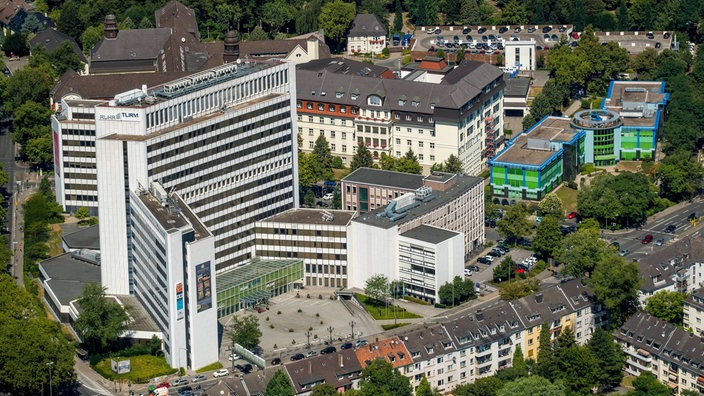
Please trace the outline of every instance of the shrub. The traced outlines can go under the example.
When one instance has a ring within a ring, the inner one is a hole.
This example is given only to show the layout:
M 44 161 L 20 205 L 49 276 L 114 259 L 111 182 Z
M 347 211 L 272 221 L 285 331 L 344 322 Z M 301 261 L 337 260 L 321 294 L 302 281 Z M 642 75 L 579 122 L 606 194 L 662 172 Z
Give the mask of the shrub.
M 283 313 L 279 310 L 278 312 L 277 310 L 277 314 L 280 315 Z
M 385 330 L 389 330 L 397 328 L 407 325 L 411 323 L 403 322 L 405 323 L 390 324 L 382 325 L 381 327 Z
M 423 305 L 430 305 L 432 304 L 424 300 L 411 296 L 403 296 L 403 300 L 404 299 L 408 301 Z
M 437 308 L 445 308 L 448 307 L 444 304 L 440 303 L 436 303 L 433 305 Z
M 310 299 L 310 294 L 308 294 L 307 293 L 306 298 Z
M 571 189 L 576 190 L 578 189 L 578 186 L 576 182 L 572 180 L 567 182 L 567 187 Z
M 274 329 L 272 328 L 274 328 L 274 324 L 272 324 L 274 323 L 270 324 L 270 328 Z
M 316 317 L 320 317 L 320 314 L 318 313 L 316 313 Z
M 322 293 L 321 295 L 320 293 L 318 297 L 321 301 L 323 298 Z
M 269 321 L 270 319 L 270 318 L 268 315 L 266 318 L 266 321 Z
M 297 312 L 300 313 L 302 312 L 302 309 L 300 308 L 298 308 Z
M 288 330 L 290 333 L 294 332 L 294 329 L 293 328 L 289 328 Z

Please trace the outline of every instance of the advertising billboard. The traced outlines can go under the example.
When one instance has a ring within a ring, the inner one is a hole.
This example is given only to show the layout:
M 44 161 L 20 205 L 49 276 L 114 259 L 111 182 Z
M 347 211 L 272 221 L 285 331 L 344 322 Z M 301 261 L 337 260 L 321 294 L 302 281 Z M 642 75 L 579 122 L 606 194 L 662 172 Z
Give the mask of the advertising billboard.
M 197 306 L 197 312 L 202 312 L 212 307 L 211 267 L 209 260 L 207 262 L 197 265 L 195 269 L 196 274 L 197 296 L 196 300 Z
M 179 283 L 176 284 L 176 301 L 177 319 L 180 320 L 184 318 L 184 297 L 183 284 L 179 282 Z

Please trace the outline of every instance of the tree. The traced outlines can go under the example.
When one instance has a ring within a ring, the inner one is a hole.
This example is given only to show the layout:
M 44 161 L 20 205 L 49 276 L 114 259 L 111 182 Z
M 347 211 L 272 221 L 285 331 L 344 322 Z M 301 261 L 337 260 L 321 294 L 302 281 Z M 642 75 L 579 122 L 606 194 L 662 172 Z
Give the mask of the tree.
M 80 40 L 82 32 L 84 31 L 84 26 L 81 18 L 79 14 L 79 7 L 75 0 L 67 0 L 63 4 L 57 25 L 58 30 L 70 36 L 76 40 Z
M 254 27 L 254 28 L 251 32 L 248 37 L 249 41 L 262 41 L 267 40 L 269 39 L 269 35 L 266 31 L 265 32 L 261 26 L 258 25 Z
M 612 334 L 600 328 L 598 326 L 587 345 L 597 360 L 599 369 L 597 378 L 601 389 L 606 390 L 612 389 L 619 385 L 623 377 L 623 365 L 625 364 L 626 358 L 622 349 L 614 340 Z
M 497 222 L 497 230 L 500 235 L 510 240 L 516 240 L 529 234 L 531 230 L 532 226 L 531 222 L 527 219 L 528 211 L 526 206 L 523 202 L 519 202 L 518 204 L 510 206 L 506 211 L 502 219 Z
M 341 193 L 340 189 L 335 189 L 333 193 L 332 206 L 333 209 L 341 209 L 342 205 L 341 204 Z
M 36 33 L 42 30 L 44 26 L 42 24 L 37 17 L 35 13 L 31 13 L 27 15 L 21 28 L 21 32 L 25 34 Z
M 550 193 L 541 200 L 538 205 L 538 209 L 539 213 L 543 216 L 553 215 L 559 218 L 564 215 L 563 212 L 563 207 L 561 199 L 554 193 Z
M 44 388 L 50 381 L 47 365 L 52 364 L 51 383 L 55 390 L 67 388 L 75 382 L 74 362 L 75 350 L 71 343 L 67 340 L 58 323 L 47 319 L 28 291 L 18 285 L 10 275 L 0 273 L 0 342 L 3 346 L 0 350 L 0 381 L 4 390 L 13 394 L 41 394 Z
M 103 27 L 99 26 L 90 26 L 84 31 L 80 37 L 84 54 L 89 54 L 91 49 L 103 38 L 104 32 Z
M 263 20 L 270 26 L 272 32 L 280 32 L 282 27 L 292 20 L 295 12 L 294 7 L 284 0 L 274 0 L 263 4 L 262 9 Z
M 581 227 L 576 232 L 568 235 L 563 238 L 562 245 L 560 251 L 556 252 L 556 258 L 563 265 L 562 274 L 572 276 L 576 278 L 582 278 L 587 272 L 591 277 L 597 263 L 610 251 L 605 242 L 600 237 L 600 230 Z
M 671 391 L 667 386 L 658 380 L 656 376 L 649 371 L 644 370 L 636 379 L 634 379 L 632 384 L 634 388 L 625 395 L 629 396 L 671 396 Z
M 556 367 L 555 357 L 553 351 L 552 346 L 550 329 L 548 324 L 544 323 L 541 328 L 539 339 L 538 357 L 536 367 L 536 374 L 537 374 L 549 379 L 555 379 L 557 374 L 555 371 Z
M 331 385 L 327 383 L 322 383 L 313 387 L 312 391 L 310 396 L 339 396 L 339 394 L 335 388 Z
M 255 348 L 259 343 L 262 333 L 259 327 L 259 322 L 257 317 L 253 315 L 245 315 L 247 316 L 240 317 L 234 316 L 232 326 L 231 324 L 232 338 L 232 342 L 240 345 L 246 349 L 251 350 Z
M 404 24 L 403 21 L 403 11 L 402 6 L 400 0 L 395 0 L 394 9 L 395 9 L 394 16 L 394 21 L 393 28 L 394 32 L 399 33 L 403 33 Z
M 25 56 L 29 54 L 29 47 L 28 47 L 25 34 L 21 33 L 18 33 L 7 36 L 2 44 L 2 50 L 8 53 L 13 54 L 17 56 Z
M 294 388 L 290 381 L 288 376 L 283 370 L 279 369 L 274 374 L 267 384 L 264 394 L 266 396 L 295 396 L 296 393 Z
M 460 19 L 463 24 L 474 25 L 478 25 L 481 20 L 480 12 L 480 8 L 477 0 L 462 0 L 460 7 Z
M 625 0 L 620 0 L 619 8 L 617 12 L 618 28 L 621 31 L 627 31 L 629 27 L 628 12 L 628 8 Z
M 129 322 L 129 317 L 127 312 L 124 307 L 112 299 L 108 299 L 105 294 L 106 289 L 98 284 L 92 283 L 85 286 L 82 295 L 78 300 L 78 304 L 80 308 L 80 314 L 75 323 L 75 328 L 83 340 L 86 349 L 90 352 L 102 353 L 108 350 L 109 346 L 117 341 L 127 329 Z
M 474 383 L 471 383 L 457 386 L 451 393 L 455 396 L 495 396 L 504 385 L 503 381 L 496 376 L 478 378 Z
M 38 104 L 48 104 L 50 87 L 53 86 L 53 79 L 50 72 L 46 68 L 38 67 L 25 67 L 16 71 L 8 81 L 3 98 L 5 98 L 5 111 L 12 114 L 19 107 L 29 101 L 32 101 Z
M 428 25 L 432 25 L 436 24 L 438 18 L 437 14 L 438 8 L 438 2 L 433 0 L 411 0 L 409 6 L 409 13 L 416 26 Z
M 505 384 L 497 394 L 499 396 L 531 396 L 535 395 L 548 396 L 565 396 L 565 390 L 561 383 L 552 383 L 546 378 L 537 375 L 533 375 L 528 377 L 518 379 Z
M 359 168 L 366 167 L 373 167 L 373 159 L 372 154 L 368 148 L 364 144 L 360 142 L 350 164 L 350 171 L 352 172 Z
M 528 370 L 527 365 L 524 358 L 521 346 L 517 345 L 514 351 L 512 361 L 512 368 L 521 376 L 528 376 Z
M 25 155 L 28 161 L 35 167 L 46 170 L 50 169 L 53 163 L 52 146 L 53 141 L 51 135 L 44 135 L 31 140 L 27 144 L 22 151 Z
M 386 276 L 380 274 L 376 274 L 371 277 L 366 281 L 364 290 L 364 294 L 381 304 L 385 303 L 389 295 L 389 282 Z
M 520 4 L 517 0 L 511 0 L 506 4 L 501 13 L 499 20 L 501 24 L 506 24 L 511 25 L 515 24 L 519 25 L 528 23 L 528 15 L 525 3 L 521 2 Z
M 516 263 L 509 254 L 501 262 L 501 263 L 493 269 L 493 282 L 499 282 L 506 281 L 510 280 L 511 274 L 515 269 Z
M 84 221 L 85 220 L 91 216 L 87 207 L 81 207 L 76 210 L 74 217 L 75 216 L 78 220 L 79 218 L 79 223 Z
M 318 137 L 315 142 L 313 152 L 315 160 L 318 164 L 317 167 L 318 174 L 316 175 L 318 180 L 332 180 L 334 176 L 332 169 L 332 156 L 329 144 L 325 136 L 321 134 Z
M 313 153 L 298 152 L 298 170 L 299 184 L 302 186 L 312 186 L 320 180 L 318 176 L 320 173 L 318 169 L 319 165 Z
M 596 359 L 589 349 L 585 346 L 581 346 L 577 345 L 574 335 L 574 333 L 570 327 L 566 327 L 561 332 L 553 346 L 553 355 L 555 359 L 556 371 L 556 375 L 564 384 L 570 394 L 590 394 L 593 386 L 597 383 L 598 371 L 598 364 Z
M 440 395 L 440 393 L 436 391 L 433 390 L 428 381 L 425 375 L 423 375 L 421 380 L 418 386 L 415 391 L 415 396 L 436 396 Z
M 626 263 L 624 259 L 612 253 L 601 259 L 594 269 L 594 273 L 589 282 L 596 296 L 597 300 L 603 307 L 607 309 L 610 315 L 610 323 L 613 328 L 618 328 L 638 307 L 638 288 L 643 280 L 640 277 L 638 267 L 636 263 L 630 262 Z
M 562 233 L 556 216 L 551 215 L 544 217 L 538 226 L 535 237 L 533 241 L 533 249 L 544 258 L 554 257 L 561 252 L 562 244 Z
M 469 300 L 476 298 L 476 294 L 473 281 L 469 278 L 463 279 L 459 276 L 454 276 L 452 283 L 448 282 L 441 286 L 438 291 L 441 303 L 447 305 L 457 305 Z
M 397 159 L 396 165 L 397 171 L 405 173 L 420 174 L 422 173 L 422 167 L 419 163 L 417 157 L 411 149 L 409 149 L 402 158 Z
M 506 301 L 512 301 L 536 293 L 540 288 L 540 281 L 536 278 L 530 278 L 526 279 L 522 279 L 511 282 L 502 283 L 499 290 L 501 298 Z
M 53 51 L 49 55 L 49 60 L 51 61 L 51 65 L 56 72 L 57 77 L 63 75 L 67 70 L 71 69 L 75 71 L 80 71 L 82 67 L 82 64 L 80 59 L 69 42 L 64 41 Z
M 455 155 L 451 154 L 444 163 L 438 164 L 434 164 L 430 171 L 434 171 L 459 174 L 464 172 L 462 167 L 462 163 L 460 159 Z
M 389 363 L 383 359 L 375 359 L 372 363 L 368 365 L 363 369 L 361 378 L 359 382 L 361 391 L 363 396 L 411 396 L 413 392 L 409 379 L 403 375 Z
M 647 299 L 645 309 L 647 312 L 656 317 L 676 325 L 682 325 L 683 322 L 685 294 L 674 291 L 664 290 L 656 293 Z
M 301 34 L 318 30 L 318 18 L 317 18 L 321 11 L 323 0 L 311 0 L 303 3 L 296 16 L 295 27 L 297 33 Z
M 662 196 L 672 201 L 677 202 L 694 196 L 701 185 L 702 179 L 704 176 L 704 169 L 694 161 L 691 154 L 684 150 L 680 149 L 667 155 L 658 167 L 655 173 L 656 178 L 660 183 L 660 191 Z
M 318 17 L 318 26 L 323 29 L 327 37 L 335 44 L 335 47 L 339 52 L 341 43 L 348 29 L 356 15 L 356 10 L 355 3 L 347 3 L 341 0 L 335 0 L 323 4 Z

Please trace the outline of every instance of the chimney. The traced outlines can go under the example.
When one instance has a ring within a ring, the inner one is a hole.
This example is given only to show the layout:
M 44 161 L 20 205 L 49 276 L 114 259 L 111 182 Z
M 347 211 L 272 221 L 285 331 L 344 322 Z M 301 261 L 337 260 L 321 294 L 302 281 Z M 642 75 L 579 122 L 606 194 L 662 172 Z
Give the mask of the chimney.
M 313 37 L 309 37 L 307 40 L 307 48 L 308 60 L 315 60 L 319 59 L 319 40 Z
M 537 293 L 535 296 L 535 301 L 538 303 L 542 303 L 543 301 L 543 293 Z
M 115 15 L 110 14 L 105 17 L 104 24 L 104 37 L 107 39 L 116 39 L 118 34 L 118 30 L 117 21 Z
M 342 354 L 339 354 L 339 364 L 340 368 L 343 368 L 344 367 L 343 356 Z
M 233 30 L 227 32 L 224 40 L 224 44 L 223 59 L 224 63 L 229 63 L 234 62 L 239 59 L 240 53 L 239 42 L 240 40 L 238 32 Z

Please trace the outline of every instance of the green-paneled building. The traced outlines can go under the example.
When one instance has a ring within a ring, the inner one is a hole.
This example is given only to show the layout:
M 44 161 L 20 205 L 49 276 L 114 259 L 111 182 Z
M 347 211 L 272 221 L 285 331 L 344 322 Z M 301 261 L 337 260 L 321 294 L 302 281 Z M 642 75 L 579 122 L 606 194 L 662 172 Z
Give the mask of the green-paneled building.
M 661 113 L 669 99 L 664 82 L 622 81 L 611 81 L 607 97 L 602 101 L 602 109 L 584 110 L 577 113 L 572 118 L 547 116 L 524 133 L 518 135 L 509 141 L 504 149 L 489 161 L 492 193 L 495 197 L 502 197 L 514 200 L 540 200 L 563 181 L 574 180 L 583 164 L 591 163 L 597 166 L 613 165 L 622 160 L 653 159 L 659 134 L 662 126 Z
M 249 263 L 226 272 L 218 274 L 216 279 L 217 289 L 218 318 L 223 317 L 243 309 L 251 308 L 257 304 L 264 303 L 271 297 L 293 290 L 295 283 L 302 283 L 304 272 L 303 260 L 292 259 L 280 260 L 264 260 L 256 258 Z

